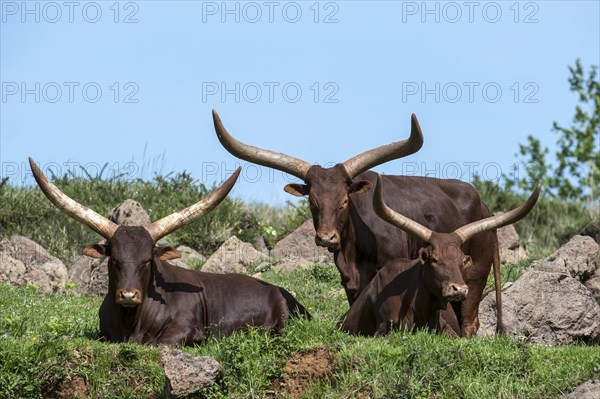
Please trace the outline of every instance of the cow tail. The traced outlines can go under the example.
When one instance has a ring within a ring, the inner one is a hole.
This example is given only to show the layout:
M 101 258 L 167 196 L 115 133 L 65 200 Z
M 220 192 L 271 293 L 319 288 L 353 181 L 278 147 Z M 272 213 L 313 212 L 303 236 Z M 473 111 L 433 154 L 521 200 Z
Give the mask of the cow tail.
M 304 317 L 311 320 L 312 317 L 305 307 L 297 301 L 295 297 L 290 293 L 286 290 L 280 287 L 279 290 L 281 294 L 284 298 L 287 304 L 288 309 L 291 317 Z
M 493 255 L 493 269 L 495 286 L 496 300 L 496 314 L 497 318 L 496 333 L 500 335 L 504 333 L 504 329 L 502 313 L 502 292 L 501 285 L 500 266 L 499 245 L 497 237 L 497 234 L 494 234 L 495 238 L 494 240 Z

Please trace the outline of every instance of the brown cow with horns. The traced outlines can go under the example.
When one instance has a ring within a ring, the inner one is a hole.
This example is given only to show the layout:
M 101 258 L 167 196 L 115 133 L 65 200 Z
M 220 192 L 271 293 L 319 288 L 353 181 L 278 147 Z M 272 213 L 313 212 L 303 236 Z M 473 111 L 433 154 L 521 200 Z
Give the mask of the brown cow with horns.
M 369 190 L 376 182 L 378 174 L 367 170 L 383 163 L 415 153 L 423 145 L 423 136 L 416 116 L 412 114 L 410 138 L 366 151 L 330 168 L 324 168 L 285 154 L 279 153 L 245 144 L 233 138 L 223 125 L 217 112 L 212 110 L 216 133 L 222 145 L 233 155 L 244 160 L 283 171 L 303 180 L 306 184 L 289 184 L 283 189 L 294 196 L 307 195 L 316 232 L 315 244 L 328 248 L 333 254 L 348 300 L 351 305 L 375 275 L 381 266 L 394 259 L 400 258 L 415 259 L 422 244 L 422 239 L 406 233 L 379 218 L 373 211 L 373 190 Z M 385 184 L 385 194 L 392 209 L 437 232 L 449 233 L 466 224 L 492 216 L 474 187 L 463 181 L 414 176 L 386 176 L 382 177 Z M 472 256 L 473 266 L 468 270 L 466 282 L 470 290 L 466 300 L 452 304 L 459 318 L 463 336 L 473 336 L 479 327 L 478 308 L 492 263 L 494 267 L 496 295 L 498 306 L 498 330 L 502 329 L 498 245 L 496 231 L 488 231 L 477 236 L 464 245 L 463 252 Z
M 286 290 L 248 276 L 237 274 L 220 275 L 189 270 L 171 265 L 167 261 L 181 256 L 173 247 L 156 246 L 156 242 L 162 237 L 211 211 L 225 198 L 234 185 L 240 173 L 240 168 L 219 187 L 194 205 L 145 226 L 120 226 L 68 197 L 48 180 L 31 158 L 29 158 L 34 177 L 44 193 L 53 204 L 74 219 L 88 226 L 107 240 L 105 245 L 97 244 L 84 248 L 84 254 L 96 258 L 109 256 L 109 289 L 99 311 L 100 323 L 100 337 L 112 342 L 130 342 L 156 344 L 190 344 L 199 342 L 208 334 L 220 336 L 251 326 L 261 327 L 267 330 L 280 328 L 289 316 L 303 315 L 310 317 L 305 308 Z
M 512 211 L 480 220 L 461 227 L 450 233 L 441 233 L 435 232 L 391 209 L 385 203 L 383 197 L 383 185 L 381 175 L 377 183 L 373 206 L 376 213 L 387 222 L 421 239 L 423 244 L 419 251 L 417 260 L 397 259 L 383 266 L 353 304 L 342 320 L 341 329 L 354 334 L 363 335 L 379 335 L 388 333 L 390 328 L 397 329 L 431 328 L 444 331 L 453 336 L 462 336 L 452 308 L 447 306 L 448 301 L 460 301 L 466 298 L 469 291 L 462 275 L 472 266 L 471 257 L 462 253 L 461 246 L 477 235 L 516 222 L 527 215 L 535 204 L 540 192 L 539 184 L 525 203 Z M 431 322 L 436 311 L 443 311 L 443 321 L 441 325 Z

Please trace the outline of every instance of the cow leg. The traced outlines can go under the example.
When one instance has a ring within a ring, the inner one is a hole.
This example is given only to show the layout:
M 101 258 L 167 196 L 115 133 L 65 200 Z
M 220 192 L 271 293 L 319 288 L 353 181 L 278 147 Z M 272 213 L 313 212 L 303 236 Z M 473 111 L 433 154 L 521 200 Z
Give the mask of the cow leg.
M 188 345 L 200 342 L 204 336 L 202 329 L 183 326 L 184 325 L 171 324 L 160 337 L 156 338 L 155 344 L 180 346 L 181 345 Z
M 462 333 L 459 321 L 458 320 L 457 314 L 451 303 L 448 303 L 445 309 L 441 310 L 435 312 L 428 324 L 429 328 L 433 331 L 435 331 L 449 335 L 450 337 L 457 338 L 462 336 Z
M 341 277 L 341 283 L 345 290 L 349 304 L 352 305 L 356 299 L 359 293 L 359 278 L 355 270 L 354 265 L 349 265 L 341 251 L 334 252 L 334 261 L 339 272 Z
M 492 264 L 493 260 L 493 240 L 496 236 L 490 232 L 487 232 L 475 237 L 471 240 L 469 248 L 469 253 L 473 261 L 473 265 L 467 272 L 467 283 L 469 290 L 467 297 L 461 304 L 460 315 L 460 324 L 463 337 L 471 337 L 475 335 L 479 328 L 478 309 Z
M 385 335 L 389 332 L 389 328 L 392 323 L 394 323 L 388 320 L 384 320 L 379 322 L 376 330 L 373 336 L 378 337 L 376 336 L 381 336 Z
M 460 311 L 461 319 L 460 321 L 462 336 L 468 338 L 474 336 L 477 332 L 479 328 L 478 308 L 480 303 L 487 279 L 487 276 L 480 278 L 473 278 L 466 281 L 469 288 L 469 292 L 467 298 L 461 302 Z

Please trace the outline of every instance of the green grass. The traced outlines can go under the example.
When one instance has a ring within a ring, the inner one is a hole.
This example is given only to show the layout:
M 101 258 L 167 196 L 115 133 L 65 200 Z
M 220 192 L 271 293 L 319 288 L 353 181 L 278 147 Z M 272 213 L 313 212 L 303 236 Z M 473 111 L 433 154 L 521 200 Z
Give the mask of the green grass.
M 151 181 L 136 180 L 128 181 L 118 177 L 106 179 L 101 177 L 83 178 L 66 175 L 51 180 L 70 197 L 104 215 L 129 197 L 139 202 L 153 221 L 193 204 L 213 189 L 194 180 L 186 172 L 164 176 L 157 176 Z M 0 223 L 2 227 L 1 236 L 20 234 L 43 244 L 53 254 L 68 264 L 82 248 L 97 241 L 101 238 L 86 227 L 65 215 L 48 201 L 38 187 L 17 187 L 5 182 L 0 188 Z M 248 205 L 237 199 L 226 198 L 217 208 L 189 226 L 180 229 L 166 237 L 170 244 L 184 244 L 200 250 L 207 257 L 234 233 L 245 242 L 252 242 L 255 236 L 262 234 L 270 245 L 287 234 L 305 220 L 298 221 L 298 211 L 292 203 L 284 207 L 270 207 L 258 204 Z
M 303 398 L 544 398 L 561 397 L 578 383 L 600 375 L 600 347 L 577 345 L 553 347 L 534 345 L 502 337 L 455 340 L 425 332 L 413 334 L 400 332 L 377 338 L 352 337 L 336 330 L 337 320 L 347 309 L 336 269 L 330 266 L 310 265 L 293 273 L 263 272 L 262 278 L 293 291 L 314 316 L 312 320 L 292 320 L 280 334 L 265 334 L 255 330 L 230 336 L 220 341 L 209 340 L 203 345 L 184 349 L 189 353 L 214 356 L 224 367 L 220 382 L 205 392 L 206 397 L 226 398 L 273 397 L 273 388 L 280 381 L 287 359 L 295 352 L 325 347 L 333 360 L 333 372 L 307 386 Z M 69 380 L 85 381 L 87 392 L 93 398 L 138 398 L 161 397 L 165 381 L 157 348 L 130 344 L 110 344 L 97 342 L 99 298 L 41 294 L 33 287 L 15 287 L 0 283 L 0 398 L 35 398 L 50 397 Z M 228 198 L 210 214 L 169 236 L 169 244 L 186 244 L 208 255 L 233 233 L 246 242 L 261 234 L 269 247 L 310 217 L 306 201 L 275 207 Z M 104 214 L 127 198 L 138 200 L 153 220 L 196 202 L 210 190 L 185 173 L 154 177 L 153 181 L 110 179 L 91 176 L 87 179 L 64 176 L 54 180 L 58 187 L 80 202 Z M 84 246 L 98 241 L 97 235 L 54 208 L 37 187 L 16 187 L 5 181 L 0 186 L 0 235 L 21 234 L 41 243 L 67 263 Z M 533 258 L 548 255 L 575 233 L 599 234 L 600 224 L 598 214 L 580 204 L 542 198 L 527 218 L 515 226 Z M 479 187 L 483 199 L 493 211 L 510 209 L 520 204 L 524 198 L 488 185 Z M 515 281 L 531 261 L 527 260 L 514 265 L 501 265 L 502 282 Z M 192 262 L 194 268 L 201 268 L 202 262 Z
M 190 226 L 178 230 L 166 237 L 170 244 L 184 244 L 200 250 L 205 255 L 209 255 L 234 233 L 245 242 L 253 242 L 255 237 L 262 236 L 269 248 L 311 217 L 306 198 L 296 204 L 289 202 L 283 206 L 271 206 L 259 203 L 247 204 L 238 199 L 226 198 L 219 207 Z M 89 176 L 85 178 L 69 175 L 53 178 L 54 183 L 69 196 L 104 215 L 128 197 L 140 202 L 153 221 L 175 211 L 182 209 L 198 201 L 212 189 L 195 180 L 186 172 L 155 176 L 151 181 L 137 180 L 127 180 L 121 177 L 103 178 L 101 173 L 97 176 Z M 98 241 L 99 237 L 88 228 L 66 216 L 50 203 L 36 186 L 30 187 L 15 186 L 5 180 L 0 186 L 0 214 L 1 236 L 21 234 L 45 245 L 50 252 L 68 264 L 81 248 Z M 526 219 L 515 225 L 523 244 L 535 259 L 551 253 L 575 234 L 600 235 L 600 216 L 597 210 L 580 203 L 541 198 Z M 503 189 L 489 182 L 475 182 L 483 200 L 492 211 L 505 211 L 520 205 L 526 198 Z
M 235 334 L 218 341 L 210 339 L 203 345 L 183 349 L 192 354 L 214 356 L 224 367 L 220 382 L 203 393 L 208 397 L 222 398 L 273 397 L 272 388 L 280 380 L 287 358 L 295 352 L 323 347 L 332 355 L 333 369 L 330 375 L 310 384 L 302 396 L 308 398 L 500 398 L 559 398 L 579 383 L 600 375 L 600 347 L 577 345 L 551 347 L 531 344 L 503 337 L 455 340 L 421 331 L 414 334 L 399 332 L 376 338 L 354 337 L 336 330 L 337 319 L 348 309 L 344 297 L 334 295 L 339 289 L 339 276 L 334 266 L 310 265 L 300 270 L 289 273 L 270 271 L 263 273 L 264 279 L 292 290 L 313 315 L 313 320 L 292 320 L 279 334 L 266 334 L 257 330 Z M 132 344 L 110 344 L 94 341 L 98 325 L 97 312 L 101 298 L 42 294 L 32 287 L 15 287 L 0 283 L 0 398 L 47 398 L 65 381 L 76 376 L 84 377 L 92 398 L 138 398 L 161 397 L 165 380 L 157 348 Z

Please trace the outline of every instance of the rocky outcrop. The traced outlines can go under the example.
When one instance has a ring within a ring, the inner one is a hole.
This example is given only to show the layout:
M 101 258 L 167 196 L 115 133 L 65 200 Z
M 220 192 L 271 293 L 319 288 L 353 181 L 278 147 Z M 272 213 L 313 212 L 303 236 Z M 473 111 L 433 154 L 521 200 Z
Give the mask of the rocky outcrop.
M 575 390 L 566 396 L 565 399 L 596 399 L 600 398 L 600 380 L 591 380 L 582 384 L 575 388 Z
M 226 241 L 222 245 L 206 262 L 202 267 L 202 271 L 214 273 L 247 273 L 246 267 L 263 259 L 265 255 L 257 250 L 251 245 L 240 240 L 235 236 L 233 236 Z
M 168 398 L 183 398 L 197 393 L 201 390 L 214 384 L 220 375 L 221 371 L 221 365 L 213 358 L 206 356 L 195 356 L 179 350 L 163 346 L 160 350 L 161 361 L 167 378 L 167 384 L 165 388 L 165 396 Z
M 104 296 L 108 291 L 108 258 L 101 259 L 97 259 L 81 255 L 75 259 L 69 268 L 69 279 L 75 286 L 74 291 L 79 294 L 97 296 Z
M 517 281 L 502 291 L 504 329 L 509 336 L 524 337 L 532 342 L 551 344 L 568 344 L 576 341 L 597 342 L 600 338 L 600 306 L 587 288 L 571 276 L 562 273 L 539 271 L 529 268 Z M 486 296 L 480 305 L 480 335 L 494 335 L 496 321 L 495 296 L 493 292 Z
M 131 199 L 127 199 L 119 205 L 111 210 L 107 216 L 108 219 L 120 225 L 131 226 L 142 226 L 151 223 L 150 217 L 143 208 L 140 203 Z
M 275 244 L 272 252 L 272 256 L 281 260 L 276 267 L 282 270 L 290 271 L 295 269 L 298 265 L 305 264 L 312 262 L 319 263 L 329 263 L 333 262 L 333 256 L 326 248 L 320 247 L 315 244 L 315 232 L 312 220 L 308 220 L 293 232 Z
M 65 287 L 68 275 L 66 267 L 59 259 L 53 256 L 44 248 L 39 244 L 23 236 L 18 235 L 14 235 L 9 238 L 5 238 L 0 241 L 0 281 L 4 282 L 8 282 L 19 285 L 31 284 L 36 286 L 43 292 L 62 292 Z
M 204 262 L 206 261 L 206 257 L 194 249 L 188 246 L 183 245 L 179 245 L 181 246 L 176 247 L 177 251 L 181 254 L 181 260 L 185 261 L 185 262 L 189 261 L 198 262 Z
M 497 229 L 498 242 L 499 244 L 500 260 L 502 264 L 511 264 L 527 258 L 527 254 L 525 250 L 521 245 L 520 238 L 514 226 L 513 225 L 509 225 Z M 495 214 L 503 214 L 499 212 Z
M 205 257 L 193 248 L 183 245 L 181 245 L 175 248 L 181 254 L 181 258 L 169 260 L 169 263 L 176 266 L 188 269 L 196 269 L 198 265 L 202 264 L 206 261 L 206 257 Z
M 598 267 L 599 246 L 592 237 L 576 235 L 554 253 L 545 259 L 534 262 L 531 267 L 536 270 L 562 273 L 567 274 L 583 283 L 584 283 L 596 274 L 596 270 Z

